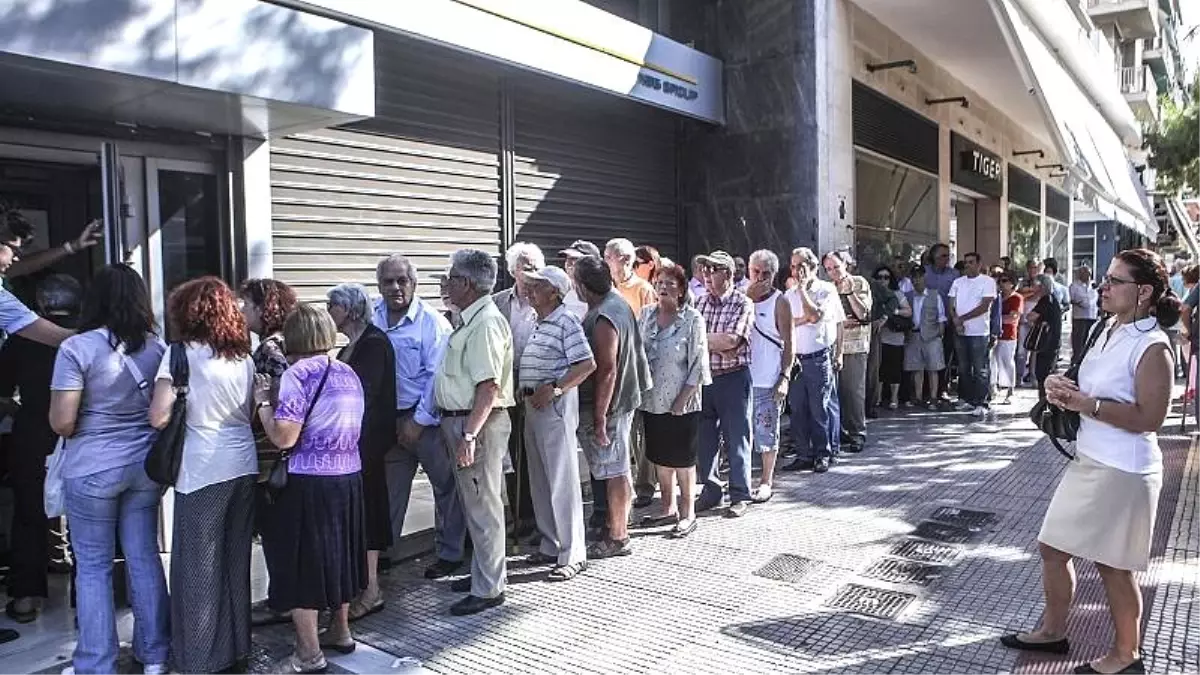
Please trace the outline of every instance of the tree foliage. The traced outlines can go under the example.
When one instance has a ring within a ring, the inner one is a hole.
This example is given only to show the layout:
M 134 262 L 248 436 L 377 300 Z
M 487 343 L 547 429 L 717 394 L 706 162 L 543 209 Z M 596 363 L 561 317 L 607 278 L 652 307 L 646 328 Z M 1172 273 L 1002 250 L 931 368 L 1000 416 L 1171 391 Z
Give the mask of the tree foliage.
M 1156 171 L 1157 187 L 1170 194 L 1200 194 L 1200 75 L 1198 75 L 1181 106 L 1165 96 L 1161 103 L 1159 121 L 1148 129 L 1145 137 L 1151 153 L 1149 163 Z

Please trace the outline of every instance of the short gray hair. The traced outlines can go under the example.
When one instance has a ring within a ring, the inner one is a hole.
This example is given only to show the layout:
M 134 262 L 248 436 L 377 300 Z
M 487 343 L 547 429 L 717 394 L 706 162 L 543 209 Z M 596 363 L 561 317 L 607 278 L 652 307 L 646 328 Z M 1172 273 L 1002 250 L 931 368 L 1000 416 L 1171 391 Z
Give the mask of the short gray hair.
M 455 251 L 451 256 L 451 262 L 450 269 L 457 272 L 467 279 L 472 289 L 480 293 L 491 293 L 495 286 L 498 272 L 497 262 L 485 251 L 478 249 L 466 248 Z
M 545 266 L 545 258 L 541 249 L 537 246 L 531 243 L 525 242 L 517 242 L 508 248 L 505 255 L 507 268 L 508 271 L 515 276 L 517 263 L 523 258 L 530 262 L 533 266 L 540 270 Z
M 614 238 L 607 242 L 605 248 L 605 253 L 613 253 L 617 255 L 632 257 L 636 255 L 636 248 L 632 242 L 626 238 Z
M 1047 274 L 1040 274 L 1035 277 L 1034 282 L 1043 292 L 1049 295 L 1053 292 L 1055 285 L 1054 278 Z
M 752 266 L 757 263 L 766 267 L 770 272 L 772 279 L 779 273 L 780 263 L 778 256 L 773 251 L 765 249 L 761 249 L 753 252 L 749 257 L 749 262 Z
M 805 247 L 798 247 L 792 250 L 792 257 L 799 257 L 803 265 L 810 269 L 817 269 L 820 265 L 820 260 L 811 248 Z
M 418 271 L 416 267 L 406 256 L 397 253 L 389 255 L 378 262 L 376 270 L 376 274 L 377 280 L 382 268 L 390 264 L 395 264 L 404 266 L 408 277 L 415 287 L 418 283 Z
M 343 283 L 334 287 L 327 292 L 327 297 L 329 304 L 340 307 L 346 311 L 349 320 L 356 323 L 368 323 L 372 314 L 370 297 L 365 287 L 356 283 Z

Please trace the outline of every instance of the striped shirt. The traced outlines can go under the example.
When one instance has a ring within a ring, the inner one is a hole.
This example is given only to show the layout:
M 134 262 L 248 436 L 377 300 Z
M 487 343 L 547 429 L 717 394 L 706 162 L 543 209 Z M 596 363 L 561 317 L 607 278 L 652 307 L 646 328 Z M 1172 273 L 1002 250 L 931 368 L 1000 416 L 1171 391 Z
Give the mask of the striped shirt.
M 722 298 L 708 294 L 697 300 L 697 308 L 705 320 L 708 334 L 731 334 L 740 338 L 738 345 L 734 350 L 723 352 L 710 351 L 710 367 L 714 376 L 734 369 L 747 367 L 750 362 L 750 349 L 749 342 L 754 322 L 754 304 L 747 296 L 731 287 Z
M 574 365 L 593 358 L 593 353 L 579 319 L 563 305 L 562 304 L 537 324 L 519 361 L 520 387 L 535 387 L 548 382 L 557 382 Z

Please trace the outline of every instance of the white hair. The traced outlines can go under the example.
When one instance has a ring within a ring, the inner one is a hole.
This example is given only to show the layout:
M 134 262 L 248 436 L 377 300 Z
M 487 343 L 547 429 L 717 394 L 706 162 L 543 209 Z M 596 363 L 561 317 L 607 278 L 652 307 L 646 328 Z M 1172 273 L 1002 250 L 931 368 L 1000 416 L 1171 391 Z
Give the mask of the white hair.
M 625 238 L 614 238 L 607 242 L 605 248 L 605 253 L 612 253 L 621 256 L 625 256 L 632 257 L 636 255 L 636 248 L 630 240 Z
M 508 248 L 505 255 L 507 270 L 515 276 L 518 264 L 522 258 L 539 270 L 545 267 L 545 258 L 543 253 L 539 247 L 531 243 L 525 242 L 517 242 Z
M 800 258 L 802 264 L 809 269 L 815 269 L 820 265 L 820 261 L 811 248 L 805 247 L 799 247 L 792 250 L 792 257 L 796 257 Z
M 451 256 L 451 270 L 458 272 L 469 281 L 472 288 L 479 293 L 491 293 L 495 285 L 498 271 L 496 262 L 486 251 L 470 248 L 456 250 Z
M 330 304 L 343 308 L 347 312 L 347 316 L 350 321 L 356 323 L 366 323 L 370 321 L 371 313 L 371 306 L 370 297 L 365 287 L 355 283 L 344 283 L 334 287 L 327 292 L 327 298 Z
M 392 254 L 380 260 L 377 265 L 376 272 L 377 278 L 385 266 L 392 265 L 398 265 L 404 268 L 406 275 L 415 287 L 418 283 L 418 272 L 417 268 L 405 255 L 398 254 Z
M 779 273 L 780 263 L 778 256 L 773 251 L 765 249 L 761 249 L 753 252 L 749 257 L 749 262 L 751 265 L 760 264 L 769 270 L 772 279 Z

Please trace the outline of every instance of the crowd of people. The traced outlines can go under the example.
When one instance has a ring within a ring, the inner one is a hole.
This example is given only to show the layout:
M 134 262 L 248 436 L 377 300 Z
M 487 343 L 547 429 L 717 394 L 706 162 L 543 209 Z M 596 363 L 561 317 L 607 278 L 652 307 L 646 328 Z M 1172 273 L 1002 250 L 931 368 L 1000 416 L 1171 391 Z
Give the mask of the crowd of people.
M 297 636 L 287 672 L 317 672 L 326 668 L 325 651 L 353 651 L 350 623 L 386 606 L 379 580 L 380 558 L 401 535 L 418 467 L 427 475 L 435 498 L 435 561 L 423 572 L 429 580 L 455 576 L 450 588 L 466 595 L 449 608 L 453 615 L 475 614 L 505 602 L 509 534 L 534 548 L 528 562 L 550 566 L 548 582 L 569 581 L 587 570 L 590 561 L 632 554 L 629 527 L 661 528 L 666 538 L 685 539 L 697 529 L 696 514 L 722 508 L 731 519 L 772 498 L 786 413 L 795 459 L 778 470 L 827 473 L 843 455 L 868 449 L 867 418 L 905 406 L 952 406 L 980 417 L 1010 400 L 1015 387 L 1035 382 L 1042 396 L 1069 403 L 1072 389 L 1053 379 L 1068 313 L 1073 337 L 1087 334 L 1098 317 L 1098 290 L 1083 267 L 1069 289 L 1058 281 L 1056 261 L 1030 261 L 1020 277 L 1005 258 L 989 270 L 974 252 L 952 265 L 950 247 L 936 243 L 920 263 L 898 259 L 862 277 L 847 251 L 791 250 L 786 270 L 772 250 L 756 250 L 744 260 L 718 249 L 681 265 L 620 237 L 600 248 L 582 239 L 557 252 L 563 266 L 550 265 L 537 245 L 517 243 L 503 258 L 514 285 L 497 293 L 498 262 L 485 250 L 459 249 L 439 277 L 443 310 L 418 295 L 418 269 L 404 254 L 385 257 L 376 267 L 377 301 L 363 285 L 343 284 L 328 290 L 325 306 L 301 303 L 286 283 L 253 279 L 234 289 L 213 276 L 188 281 L 169 293 L 165 334 L 156 328 L 146 286 L 128 265 L 106 266 L 86 287 L 56 274 L 39 282 L 37 314 L 0 292 L 0 327 L 12 336 L 0 352 L 13 383 L 0 397 L 19 392 L 23 409 L 45 395 L 45 417 L 22 425 L 44 456 L 62 438 L 67 519 L 75 556 L 79 630 L 73 672 L 114 672 L 118 653 L 111 586 L 117 545 L 128 567 L 135 622 L 134 655 L 147 672 L 219 672 L 246 666 L 252 624 L 290 620 Z M 157 432 L 184 410 L 187 429 L 174 494 L 169 588 L 158 554 L 159 505 L 165 491 L 142 468 Z M 36 619 L 36 599 L 46 595 L 43 531 L 22 582 L 10 582 L 10 615 Z M 267 605 L 251 609 L 249 559 L 257 535 L 270 576 Z M 0 224 L 0 274 L 17 258 L 25 232 Z M 45 516 L 27 504 L 16 516 L 32 532 Z M 270 488 L 266 480 L 284 462 L 287 486 Z M 651 506 L 658 493 L 658 508 L 631 524 L 631 509 Z M 585 457 L 591 487 L 582 488 L 578 452 Z M 40 483 L 21 501 L 40 506 Z M 318 631 L 321 611 L 332 613 L 328 628 Z M 40 357 L 11 356 L 33 345 Z M 753 486 L 755 455 L 763 469 Z

